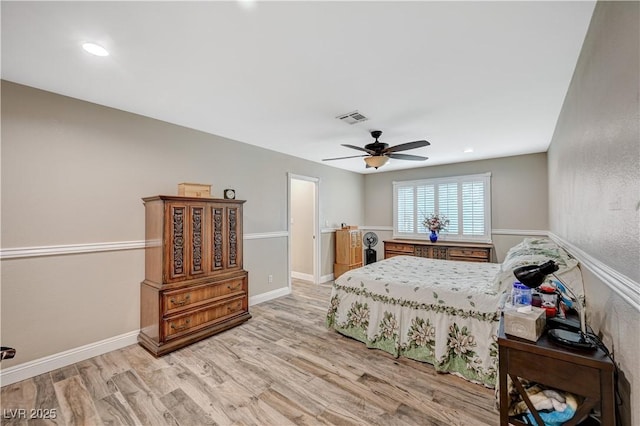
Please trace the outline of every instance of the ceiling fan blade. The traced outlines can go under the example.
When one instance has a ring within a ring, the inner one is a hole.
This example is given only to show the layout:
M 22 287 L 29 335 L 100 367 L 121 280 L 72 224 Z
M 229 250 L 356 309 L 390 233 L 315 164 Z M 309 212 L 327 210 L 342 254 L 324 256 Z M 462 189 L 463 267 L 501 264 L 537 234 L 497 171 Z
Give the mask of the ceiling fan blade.
M 390 158 L 404 160 L 423 161 L 428 159 L 428 157 L 418 156 L 414 155 L 402 154 L 388 153 L 390 154 L 385 154 Z
M 369 155 L 354 155 L 356 156 L 352 156 L 340 157 L 334 158 L 322 159 L 322 161 L 328 161 L 337 160 L 355 158 L 366 157 Z
M 370 154 L 374 154 L 376 152 L 371 150 L 357 146 L 348 144 L 342 144 L 342 146 L 354 149 L 361 151 L 366 152 Z
M 423 140 L 418 140 L 420 141 L 415 141 L 401 144 L 386 148 L 383 152 L 385 153 L 401 151 L 413 149 L 430 145 L 429 141 Z

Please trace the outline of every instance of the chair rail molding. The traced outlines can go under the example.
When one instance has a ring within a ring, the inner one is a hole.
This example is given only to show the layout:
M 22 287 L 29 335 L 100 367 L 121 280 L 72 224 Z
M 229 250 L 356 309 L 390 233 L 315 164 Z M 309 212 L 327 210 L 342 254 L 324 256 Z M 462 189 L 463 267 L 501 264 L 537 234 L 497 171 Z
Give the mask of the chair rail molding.
M 146 240 L 139 240 L 137 241 L 109 242 L 97 243 L 88 243 L 61 245 L 42 246 L 30 247 L 4 248 L 0 249 L 0 260 L 11 259 L 63 255 L 125 250 L 140 249 L 144 249 L 147 245 Z M 150 241 L 150 245 L 155 244 Z
M 272 238 L 279 238 L 288 237 L 289 235 L 288 231 L 277 231 L 260 233 L 256 233 L 246 234 L 243 236 L 243 240 L 267 239 Z
M 545 230 L 535 230 L 513 229 L 492 229 L 492 234 L 497 235 L 505 235 L 528 236 L 543 236 L 545 237 L 549 235 L 549 231 Z
M 105 242 L 42 246 L 26 247 L 4 248 L 0 248 L 0 260 L 16 259 L 47 256 L 54 256 L 76 254 L 82 254 L 113 251 L 143 249 L 149 246 L 156 246 L 160 245 L 160 241 L 133 240 L 135 241 Z M 276 238 L 281 238 L 289 236 L 287 231 L 275 231 L 270 232 L 247 234 L 243 235 L 243 240 L 250 240 Z
M 582 266 L 586 267 L 616 293 L 632 306 L 635 310 L 640 312 L 640 283 L 636 282 L 595 258 L 556 234 L 549 232 L 549 237 L 566 250 L 578 260 Z
M 393 231 L 393 226 L 375 226 L 371 225 L 373 226 L 362 226 L 361 229 L 373 231 Z
M 548 236 L 549 231 L 545 230 L 537 230 L 515 229 L 497 229 L 493 228 L 491 233 L 497 235 L 506 235 L 529 236 Z M 383 226 L 377 225 L 367 226 L 366 225 L 358 228 L 365 230 L 378 231 L 393 231 L 393 226 Z

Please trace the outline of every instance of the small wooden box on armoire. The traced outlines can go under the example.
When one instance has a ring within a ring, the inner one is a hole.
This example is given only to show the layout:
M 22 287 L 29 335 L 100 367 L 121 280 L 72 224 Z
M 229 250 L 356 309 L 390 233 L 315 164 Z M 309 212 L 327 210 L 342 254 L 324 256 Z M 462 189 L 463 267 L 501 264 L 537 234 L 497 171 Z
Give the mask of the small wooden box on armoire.
M 335 252 L 334 275 L 334 279 L 336 279 L 345 272 L 362 266 L 363 259 L 362 238 L 361 231 L 352 227 L 336 230 L 335 243 Z

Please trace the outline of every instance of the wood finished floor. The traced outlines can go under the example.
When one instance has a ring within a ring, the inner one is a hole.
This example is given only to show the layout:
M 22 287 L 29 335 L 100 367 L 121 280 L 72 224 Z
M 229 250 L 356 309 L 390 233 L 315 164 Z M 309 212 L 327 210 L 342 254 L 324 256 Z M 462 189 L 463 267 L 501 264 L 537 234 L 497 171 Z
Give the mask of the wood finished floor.
M 368 349 L 362 344 L 325 328 L 325 318 L 331 287 L 327 285 L 316 286 L 295 280 L 292 295 L 251 307 L 252 319 L 240 326 L 157 359 L 139 346 L 134 345 L 2 388 L 0 404 L 3 425 L 195 425 L 485 425 L 498 425 L 499 419 L 494 404 L 493 391 L 451 375 L 436 374 L 432 366 L 403 358 L 397 359 L 379 350 Z M 18 408 L 37 415 L 55 410 L 56 418 L 26 420 L 15 413 Z

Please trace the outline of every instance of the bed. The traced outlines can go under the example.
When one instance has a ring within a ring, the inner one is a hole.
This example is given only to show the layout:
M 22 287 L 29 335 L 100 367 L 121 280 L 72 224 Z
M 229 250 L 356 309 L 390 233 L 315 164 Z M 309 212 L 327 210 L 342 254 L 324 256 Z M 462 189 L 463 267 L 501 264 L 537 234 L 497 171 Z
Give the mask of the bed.
M 455 374 L 469 381 L 491 387 L 495 387 L 497 377 L 498 357 L 497 334 L 501 309 L 515 279 L 512 272 L 515 267 L 554 259 L 561 268 L 558 274 L 574 288 L 581 287 L 578 292 L 582 294 L 582 280 L 576 261 L 549 239 L 528 239 L 510 249 L 502 264 L 440 260 L 408 256 L 397 256 L 346 272 L 334 281 L 327 317 L 327 327 L 364 343 L 367 347 L 380 349 L 397 356 L 401 356 L 433 364 L 436 371 Z

